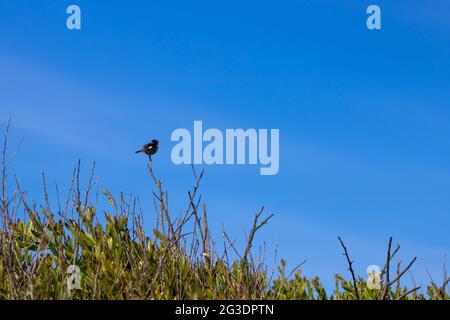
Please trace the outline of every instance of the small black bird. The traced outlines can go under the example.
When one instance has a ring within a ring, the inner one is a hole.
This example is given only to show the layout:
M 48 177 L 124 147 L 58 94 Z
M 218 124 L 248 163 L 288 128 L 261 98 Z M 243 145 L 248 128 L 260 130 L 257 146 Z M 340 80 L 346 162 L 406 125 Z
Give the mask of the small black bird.
M 157 152 L 158 150 L 158 144 L 159 144 L 158 140 L 154 139 L 149 143 L 144 145 L 141 150 L 136 151 L 136 153 L 138 153 L 142 152 L 148 155 L 151 161 L 151 156 Z

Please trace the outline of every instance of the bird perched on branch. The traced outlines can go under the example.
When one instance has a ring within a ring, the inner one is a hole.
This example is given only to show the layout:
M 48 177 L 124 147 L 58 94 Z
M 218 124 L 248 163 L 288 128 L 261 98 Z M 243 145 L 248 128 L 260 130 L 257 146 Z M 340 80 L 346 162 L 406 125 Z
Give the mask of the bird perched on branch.
M 158 144 L 159 144 L 158 140 L 154 139 L 149 143 L 145 144 L 140 150 L 136 151 L 136 153 L 140 153 L 142 152 L 149 156 L 150 160 L 152 159 L 152 155 L 154 155 L 158 150 Z

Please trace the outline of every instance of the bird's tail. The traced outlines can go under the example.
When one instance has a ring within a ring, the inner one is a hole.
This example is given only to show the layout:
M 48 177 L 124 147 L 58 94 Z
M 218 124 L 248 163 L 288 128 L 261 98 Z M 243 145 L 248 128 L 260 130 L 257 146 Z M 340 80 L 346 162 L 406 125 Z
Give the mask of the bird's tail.
M 142 148 L 141 150 L 139 150 L 135 152 L 136 154 L 142 152 L 143 152 Z

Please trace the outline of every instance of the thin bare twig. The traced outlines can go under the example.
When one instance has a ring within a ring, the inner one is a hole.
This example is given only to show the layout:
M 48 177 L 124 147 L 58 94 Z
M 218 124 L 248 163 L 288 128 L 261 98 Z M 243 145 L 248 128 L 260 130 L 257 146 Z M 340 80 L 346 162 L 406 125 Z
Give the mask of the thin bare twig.
M 349 266 L 348 270 L 350 271 L 352 277 L 355 293 L 357 300 L 360 300 L 360 297 L 357 286 L 357 282 L 355 274 L 352 266 L 353 264 L 353 262 L 350 258 L 346 247 L 344 244 L 344 243 L 340 237 L 338 236 L 340 243 L 344 250 L 344 254 L 347 260 L 348 266 Z

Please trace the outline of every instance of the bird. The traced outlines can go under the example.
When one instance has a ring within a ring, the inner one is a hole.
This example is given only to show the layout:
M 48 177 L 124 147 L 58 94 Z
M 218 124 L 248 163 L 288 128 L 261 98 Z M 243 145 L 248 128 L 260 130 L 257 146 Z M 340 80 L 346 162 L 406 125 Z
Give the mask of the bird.
M 145 144 L 141 149 L 135 152 L 136 154 L 142 152 L 149 156 L 150 160 L 152 159 L 152 155 L 154 155 L 158 150 L 158 144 L 159 144 L 158 140 L 154 139 L 149 143 Z

